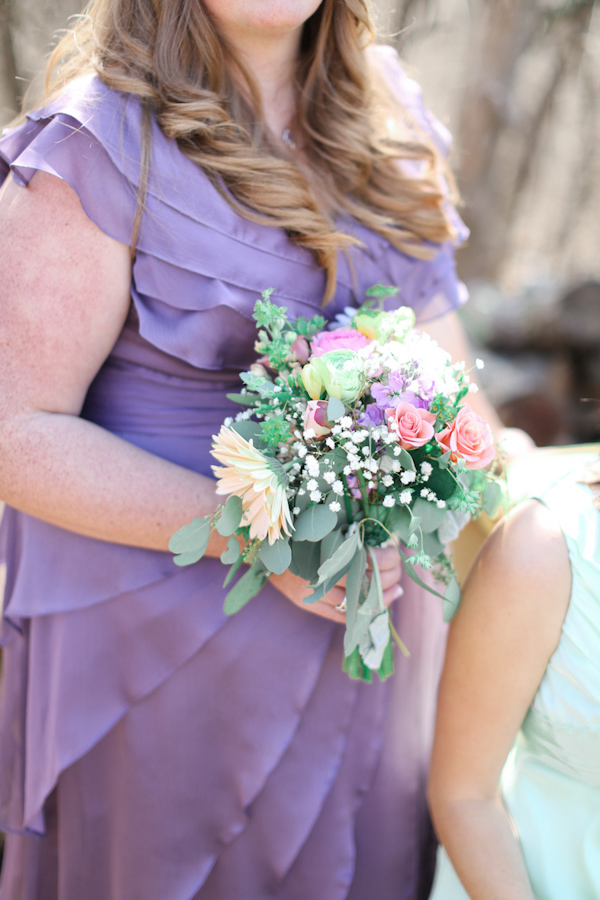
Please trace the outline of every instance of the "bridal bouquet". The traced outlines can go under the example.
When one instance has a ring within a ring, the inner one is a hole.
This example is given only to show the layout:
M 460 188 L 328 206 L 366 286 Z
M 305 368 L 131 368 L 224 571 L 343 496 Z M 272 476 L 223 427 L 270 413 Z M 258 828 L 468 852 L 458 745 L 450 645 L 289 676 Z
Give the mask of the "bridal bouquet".
M 471 516 L 495 509 L 501 489 L 488 469 L 496 454 L 491 429 L 464 401 L 472 388 L 463 363 L 455 364 L 431 338 L 414 328 L 414 314 L 407 306 L 387 313 L 376 305 L 396 290 L 379 285 L 368 292 L 372 298 L 343 327 L 326 331 L 323 317 L 289 319 L 284 308 L 271 303 L 269 290 L 256 303 L 254 315 L 259 330 L 256 348 L 262 360 L 243 373 L 241 394 L 227 395 L 245 408 L 225 421 L 213 443 L 218 493 L 228 498 L 212 517 L 195 519 L 172 536 L 170 548 L 178 565 L 192 564 L 204 555 L 212 528 L 230 539 L 221 561 L 231 566 L 224 582 L 229 585 L 243 562 L 249 566 L 225 596 L 225 613 L 234 614 L 256 595 L 272 573 L 293 572 L 310 582 L 312 592 L 304 602 L 317 602 L 347 573 L 345 652 L 344 668 L 352 676 L 371 682 L 374 671 L 383 679 L 393 671 L 393 639 L 406 651 L 382 602 L 382 591 L 374 548 L 391 539 L 397 543 L 408 575 L 422 585 L 418 570 L 429 569 L 442 587 L 446 619 L 458 604 L 459 589 L 445 548 Z M 245 538 L 243 550 L 236 536 Z

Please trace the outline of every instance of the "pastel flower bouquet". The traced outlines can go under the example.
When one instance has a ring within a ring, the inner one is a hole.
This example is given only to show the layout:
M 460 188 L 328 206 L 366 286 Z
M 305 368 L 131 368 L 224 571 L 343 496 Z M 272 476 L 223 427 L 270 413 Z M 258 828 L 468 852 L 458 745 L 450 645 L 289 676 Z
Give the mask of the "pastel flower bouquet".
M 323 317 L 289 319 L 284 308 L 271 303 L 269 290 L 255 305 L 254 317 L 259 328 L 256 349 L 262 360 L 241 375 L 242 393 L 227 396 L 245 407 L 235 417 L 226 419 L 213 443 L 217 492 L 228 498 L 212 517 L 195 519 L 172 536 L 170 548 L 178 565 L 192 564 L 204 555 L 212 528 L 230 539 L 221 561 L 231 566 L 224 582 L 229 585 L 244 562 L 248 567 L 232 585 L 225 599 L 225 613 L 234 614 L 256 595 L 270 575 L 288 570 L 310 582 L 311 592 L 304 602 L 316 602 L 347 574 L 344 667 L 351 677 L 371 681 L 375 672 L 383 679 L 393 671 L 393 643 L 407 653 L 385 607 L 374 547 L 395 540 L 409 577 L 444 599 L 445 617 L 449 619 L 461 596 L 446 548 L 469 518 L 484 510 L 494 512 L 501 490 L 489 468 L 496 455 L 491 428 L 464 401 L 472 386 L 463 363 L 455 364 L 431 338 L 414 328 L 414 314 L 407 306 L 388 313 L 377 307 L 396 290 L 379 284 L 366 293 L 371 297 L 342 327 L 326 331 Z M 422 570 L 431 570 L 442 593 L 421 579 Z

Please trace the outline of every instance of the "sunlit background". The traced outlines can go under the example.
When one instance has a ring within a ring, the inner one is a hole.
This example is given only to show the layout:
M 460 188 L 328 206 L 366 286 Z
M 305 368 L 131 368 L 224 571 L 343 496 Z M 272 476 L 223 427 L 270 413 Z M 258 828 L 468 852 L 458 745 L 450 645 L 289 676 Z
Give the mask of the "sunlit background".
M 396 45 L 410 73 L 421 83 L 427 103 L 456 137 L 452 160 L 463 199 L 462 213 L 472 232 L 468 246 L 459 253 L 459 270 L 473 298 L 462 314 L 478 354 L 486 360 L 483 382 L 506 423 L 525 427 L 539 444 L 557 444 L 598 439 L 598 404 L 592 400 L 600 397 L 600 153 L 600 11 L 596 0 L 373 0 L 381 40 Z M 69 16 L 78 12 L 79 0 L 0 0 L 0 120 L 7 122 L 17 108 L 22 90 L 40 69 L 56 29 L 64 28 Z

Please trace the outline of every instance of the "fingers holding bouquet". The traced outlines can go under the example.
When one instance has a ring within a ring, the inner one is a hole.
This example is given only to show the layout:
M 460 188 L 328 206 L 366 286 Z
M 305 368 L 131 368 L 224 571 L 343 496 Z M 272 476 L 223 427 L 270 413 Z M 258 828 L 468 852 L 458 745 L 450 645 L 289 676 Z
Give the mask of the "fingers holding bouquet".
M 347 573 L 320 599 L 313 603 L 307 602 L 313 589 L 310 583 L 287 570 L 280 575 L 272 575 L 270 580 L 278 590 L 282 593 L 295 605 L 304 610 L 340 624 L 346 625 L 347 603 Z M 404 593 L 400 583 L 402 568 L 397 546 L 374 548 L 381 581 L 383 605 L 386 609 Z M 372 564 L 370 560 L 366 568 L 368 576 L 372 574 Z
M 228 396 L 245 407 L 233 418 L 226 419 L 214 441 L 216 493 L 228 498 L 212 518 L 197 519 L 174 535 L 170 545 L 178 565 L 193 563 L 204 554 L 212 528 L 230 540 L 221 560 L 231 566 L 224 584 L 232 583 L 225 601 L 225 612 L 235 613 L 256 595 L 269 577 L 294 604 L 345 626 L 344 668 L 353 676 L 370 682 L 375 672 L 383 679 L 393 671 L 393 640 L 406 651 L 391 622 L 387 608 L 400 593 L 401 557 L 406 575 L 444 599 L 445 613 L 451 613 L 460 595 L 446 547 L 470 517 L 495 506 L 501 492 L 490 471 L 495 451 L 490 427 L 464 401 L 471 388 L 464 364 L 454 362 L 430 337 L 414 328 L 414 312 L 404 306 L 390 313 L 365 304 L 346 328 L 327 332 L 323 317 L 289 320 L 285 309 L 270 302 L 270 290 L 256 304 L 254 316 L 259 329 L 256 347 L 264 365 L 241 375 L 244 386 L 239 394 Z M 370 292 L 376 303 L 395 291 L 379 285 Z M 421 581 L 422 569 L 432 570 L 440 591 Z

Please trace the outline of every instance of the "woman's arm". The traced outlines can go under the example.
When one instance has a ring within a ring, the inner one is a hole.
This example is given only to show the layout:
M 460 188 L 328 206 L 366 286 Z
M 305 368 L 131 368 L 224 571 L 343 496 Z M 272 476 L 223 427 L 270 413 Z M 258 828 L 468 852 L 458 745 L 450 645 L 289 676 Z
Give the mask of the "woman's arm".
M 105 235 L 85 214 L 74 191 L 59 178 L 38 172 L 25 190 L 9 178 L 0 192 L 0 283 L 2 287 L 0 327 L 0 499 L 14 507 L 53 524 L 92 538 L 151 549 L 166 550 L 170 536 L 187 521 L 213 513 L 221 499 L 215 493 L 215 481 L 150 453 L 79 417 L 89 385 L 110 353 L 122 329 L 129 310 L 131 271 L 129 248 Z M 393 600 L 400 575 L 397 553 L 378 551 L 386 602 Z M 343 623 L 344 615 L 334 610 L 345 593 L 342 586 L 315 604 L 303 608 Z M 274 579 L 277 588 L 299 606 L 308 588 L 305 582 L 288 574 Z M 207 553 L 215 557 L 225 549 L 227 540 L 214 532 Z
M 537 501 L 529 501 L 501 521 L 484 546 L 464 586 L 462 602 L 451 627 L 440 691 L 429 791 L 433 819 L 439 837 L 472 900 L 533 900 L 525 865 L 498 792 L 499 776 L 516 734 L 539 686 L 549 659 L 557 645 L 570 596 L 571 575 L 567 548 L 562 534 L 549 510 Z
M 0 498 L 10 505 L 59 526 L 95 538 L 154 549 L 166 550 L 170 535 L 193 516 L 210 514 L 217 504 L 212 480 L 159 458 L 78 417 L 88 388 L 116 341 L 129 311 L 131 270 L 129 248 L 105 235 L 85 214 L 74 191 L 60 179 L 38 172 L 25 190 L 8 178 L 0 198 L 0 282 L 2 289 L 0 336 Z

